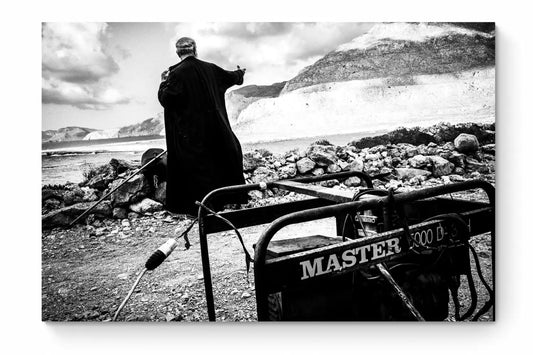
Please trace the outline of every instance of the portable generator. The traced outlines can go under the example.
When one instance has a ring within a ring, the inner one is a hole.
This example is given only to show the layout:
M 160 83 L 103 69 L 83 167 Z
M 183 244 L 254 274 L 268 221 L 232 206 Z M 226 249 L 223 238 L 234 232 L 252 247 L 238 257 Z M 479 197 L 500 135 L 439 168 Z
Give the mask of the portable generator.
M 449 293 L 456 307 L 456 319 L 461 320 L 471 316 L 476 308 L 471 306 L 463 315 L 459 315 L 457 295 L 461 275 L 466 275 L 471 291 L 473 286 L 468 240 L 472 236 L 490 232 L 492 245 L 494 249 L 494 187 L 485 181 L 474 180 L 400 193 L 372 188 L 372 178 L 361 172 L 351 171 L 339 173 L 259 184 L 226 187 L 212 191 L 202 202 L 203 206 L 215 198 L 256 190 L 275 188 L 307 195 L 309 199 L 267 206 L 212 214 L 204 209 L 199 210 L 199 232 L 209 321 L 216 321 L 210 268 L 207 236 L 212 233 L 270 223 L 254 246 L 254 273 L 258 320 L 296 321 L 421 320 L 445 320 L 448 316 Z M 311 235 L 281 240 L 272 240 L 281 229 L 287 226 L 331 217 L 335 218 L 336 235 Z M 357 175 L 367 186 L 354 195 L 353 191 L 328 188 L 310 183 L 336 179 L 343 179 Z M 479 188 L 487 194 L 488 202 L 470 201 L 450 198 L 443 195 Z M 494 293 L 487 284 L 490 298 L 474 316 L 474 320 L 494 305 Z M 494 288 L 494 252 L 492 258 L 492 280 Z

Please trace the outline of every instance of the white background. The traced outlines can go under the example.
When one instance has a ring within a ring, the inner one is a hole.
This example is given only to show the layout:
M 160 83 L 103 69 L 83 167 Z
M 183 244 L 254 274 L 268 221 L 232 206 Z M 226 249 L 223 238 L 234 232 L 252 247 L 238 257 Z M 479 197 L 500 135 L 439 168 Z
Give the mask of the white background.
M 531 214 L 531 112 L 532 95 L 530 90 L 532 53 L 530 14 L 523 1 L 357 1 L 291 1 L 287 0 L 206 2 L 195 0 L 184 6 L 184 1 L 91 1 L 19 1 L 3 3 L 1 18 L 1 110 L 2 156 L 0 208 L 1 236 L 0 345 L 3 353 L 75 354 L 142 354 L 159 352 L 172 353 L 327 353 L 421 353 L 442 354 L 474 352 L 478 354 L 523 353 L 530 351 L 531 281 L 531 226 L 533 218 Z M 384 324 L 369 323 L 269 324 L 113 324 L 41 323 L 40 177 L 41 85 L 41 21 L 227 21 L 496 21 L 497 28 L 497 322 L 489 324 Z

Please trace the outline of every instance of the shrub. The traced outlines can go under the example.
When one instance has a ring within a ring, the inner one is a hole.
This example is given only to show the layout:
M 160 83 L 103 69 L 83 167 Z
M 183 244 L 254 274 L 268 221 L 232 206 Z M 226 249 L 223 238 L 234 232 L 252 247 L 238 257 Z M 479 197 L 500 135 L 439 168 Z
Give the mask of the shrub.
M 82 165 L 82 174 L 84 178 L 83 184 L 89 181 L 94 177 L 98 175 L 105 174 L 113 174 L 114 172 L 112 167 L 108 164 L 100 165 L 98 166 L 94 164 L 86 163 Z

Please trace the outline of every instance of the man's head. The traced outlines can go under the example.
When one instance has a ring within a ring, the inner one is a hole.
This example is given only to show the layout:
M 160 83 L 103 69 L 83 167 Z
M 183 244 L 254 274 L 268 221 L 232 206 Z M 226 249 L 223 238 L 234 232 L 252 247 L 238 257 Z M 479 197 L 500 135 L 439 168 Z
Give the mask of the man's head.
M 192 55 L 197 56 L 196 44 L 194 40 L 191 38 L 187 37 L 183 37 L 179 39 L 178 39 L 176 43 L 176 52 L 179 57 L 182 58 Z

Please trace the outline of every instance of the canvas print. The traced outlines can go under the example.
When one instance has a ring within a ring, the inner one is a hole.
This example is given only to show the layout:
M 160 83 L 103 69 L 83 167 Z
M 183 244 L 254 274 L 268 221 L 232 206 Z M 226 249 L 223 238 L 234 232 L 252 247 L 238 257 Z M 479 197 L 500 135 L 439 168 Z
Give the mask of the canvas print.
M 185 23 L 51 23 L 42 23 L 42 321 L 120 322 L 404 321 L 470 322 L 495 320 L 495 24 L 482 22 L 302 23 L 279 22 Z

